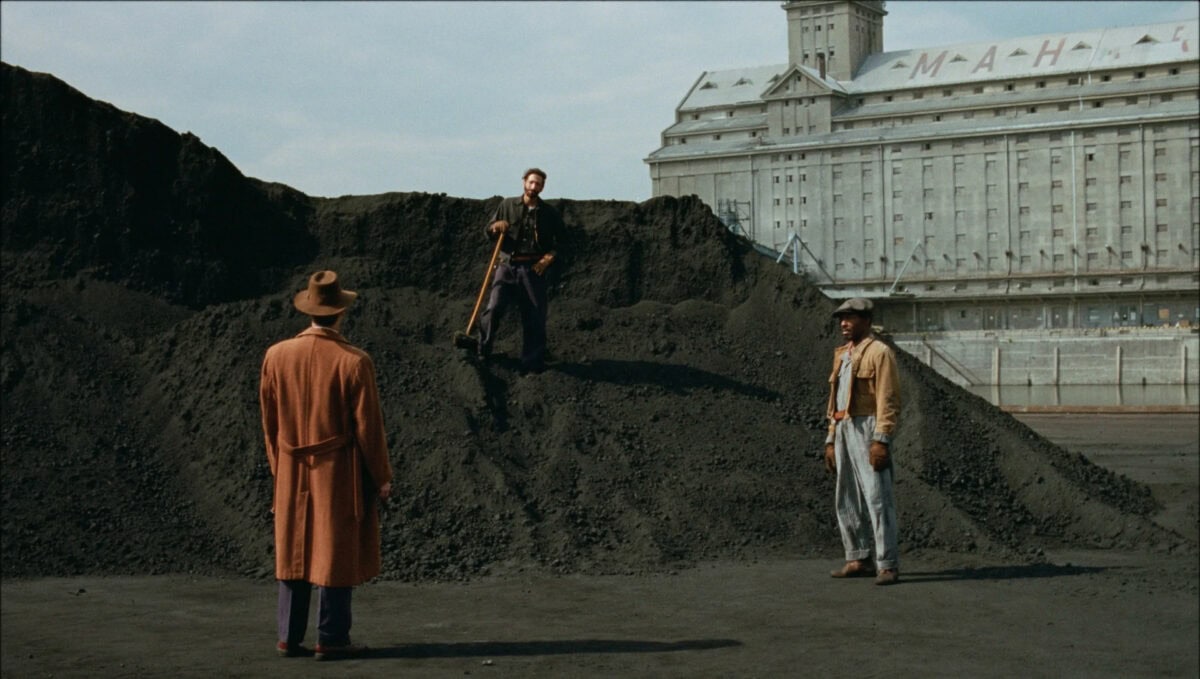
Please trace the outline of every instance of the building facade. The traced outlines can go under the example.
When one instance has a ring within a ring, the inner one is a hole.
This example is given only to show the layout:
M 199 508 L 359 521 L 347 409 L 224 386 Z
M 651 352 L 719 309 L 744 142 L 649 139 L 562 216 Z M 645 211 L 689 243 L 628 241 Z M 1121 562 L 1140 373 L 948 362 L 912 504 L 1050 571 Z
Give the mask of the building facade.
M 884 323 L 897 332 L 1196 324 L 1200 319 L 1200 20 L 1106 29 L 890 52 L 882 52 L 885 2 L 786 1 L 789 63 L 702 73 L 676 110 L 675 123 L 662 133 L 661 146 L 647 157 L 654 195 L 698 195 L 730 228 L 794 261 L 830 297 L 866 296 L 877 300 Z

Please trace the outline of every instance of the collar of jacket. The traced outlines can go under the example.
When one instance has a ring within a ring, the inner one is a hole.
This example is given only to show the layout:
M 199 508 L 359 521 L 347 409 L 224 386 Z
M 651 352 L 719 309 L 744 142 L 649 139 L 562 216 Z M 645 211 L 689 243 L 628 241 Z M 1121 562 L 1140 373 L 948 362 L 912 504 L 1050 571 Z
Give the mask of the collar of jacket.
M 524 194 L 517 196 L 512 199 L 514 203 L 522 207 L 526 207 L 523 200 Z M 536 197 L 536 203 L 530 208 L 533 209 L 538 208 L 545 203 L 540 197 Z
M 296 336 L 298 337 L 309 336 L 317 336 L 343 343 L 348 343 L 348 340 L 336 330 L 324 327 L 310 326 Z
M 867 334 L 858 344 L 853 345 L 848 342 L 838 347 L 837 352 L 839 354 L 850 350 L 852 358 L 854 357 L 857 349 L 857 354 L 861 356 L 862 353 L 869 344 L 876 340 L 872 334 Z
M 858 371 L 858 365 L 865 353 L 869 345 L 875 341 L 873 334 L 868 334 L 856 345 L 852 345 L 848 343 L 841 345 L 836 352 L 835 358 L 840 361 L 842 354 L 848 351 L 850 356 L 852 375 L 857 375 Z

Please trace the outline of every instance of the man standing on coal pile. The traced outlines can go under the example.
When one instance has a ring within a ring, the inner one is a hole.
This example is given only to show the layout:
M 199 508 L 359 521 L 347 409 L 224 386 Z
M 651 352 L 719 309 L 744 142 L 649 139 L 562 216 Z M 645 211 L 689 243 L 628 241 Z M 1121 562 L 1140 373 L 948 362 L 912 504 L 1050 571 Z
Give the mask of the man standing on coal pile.
M 318 661 L 360 655 L 366 648 L 350 642 L 352 588 L 377 576 L 381 569 L 379 503 L 390 497 L 392 475 L 373 363 L 369 355 L 350 344 L 340 331 L 345 313 L 358 294 L 341 288 L 336 272 L 325 270 L 311 275 L 307 288 L 294 295 L 294 308 L 311 317 L 311 325 L 298 335 L 268 348 L 261 370 L 260 399 L 267 455 L 274 481 L 273 505 L 278 593 L 278 655 L 289 657 L 314 655 Z M 316 647 L 312 653 L 303 645 L 313 584 L 319 588 Z
M 499 323 L 515 295 L 519 304 L 522 322 L 522 347 L 520 360 L 522 373 L 541 373 L 545 366 L 548 303 L 546 271 L 556 261 L 558 240 L 563 229 L 562 219 L 558 211 L 540 198 L 546 179 L 546 173 L 539 168 L 530 168 L 523 174 L 523 195 L 503 200 L 485 230 L 488 237 L 494 240 L 504 234 L 487 305 L 481 316 L 478 354 L 486 359 L 491 353 Z
M 873 302 L 864 298 L 851 298 L 833 312 L 846 343 L 834 351 L 828 405 L 829 429 L 824 454 L 826 470 L 836 473 L 835 506 L 847 564 L 831 573 L 834 578 L 875 577 L 875 585 L 892 585 L 898 581 L 897 516 L 893 488 L 893 471 L 890 451 L 900 415 L 898 371 L 893 349 L 872 334 Z M 868 560 L 874 548 L 875 565 Z

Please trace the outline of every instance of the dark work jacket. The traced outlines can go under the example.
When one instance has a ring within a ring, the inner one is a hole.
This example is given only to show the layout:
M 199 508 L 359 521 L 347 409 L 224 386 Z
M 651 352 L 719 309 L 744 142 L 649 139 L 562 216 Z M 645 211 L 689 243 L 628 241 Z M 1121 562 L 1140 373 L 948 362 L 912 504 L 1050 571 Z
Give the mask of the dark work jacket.
M 501 220 L 509 222 L 509 229 L 501 249 L 509 255 L 526 256 L 540 256 L 546 254 L 557 256 L 558 241 L 564 227 L 561 216 L 557 210 L 539 198 L 537 206 L 531 210 L 526 210 L 521 196 L 513 198 L 506 198 L 501 201 L 488 225 Z M 488 231 L 489 237 L 496 238 Z

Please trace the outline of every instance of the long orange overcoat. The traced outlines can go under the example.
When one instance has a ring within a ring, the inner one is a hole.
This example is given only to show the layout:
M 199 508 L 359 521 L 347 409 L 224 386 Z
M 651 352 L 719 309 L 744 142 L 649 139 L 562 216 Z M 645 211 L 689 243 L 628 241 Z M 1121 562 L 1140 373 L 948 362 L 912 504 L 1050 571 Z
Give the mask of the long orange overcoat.
M 313 326 L 294 337 L 271 346 L 266 353 L 261 370 L 260 399 L 267 455 L 274 479 L 274 518 L 277 579 L 304 580 L 319 586 L 341 587 L 358 585 L 380 574 L 380 527 L 377 504 L 378 488 L 393 479 L 373 363 L 367 353 L 351 345 L 338 331 Z

